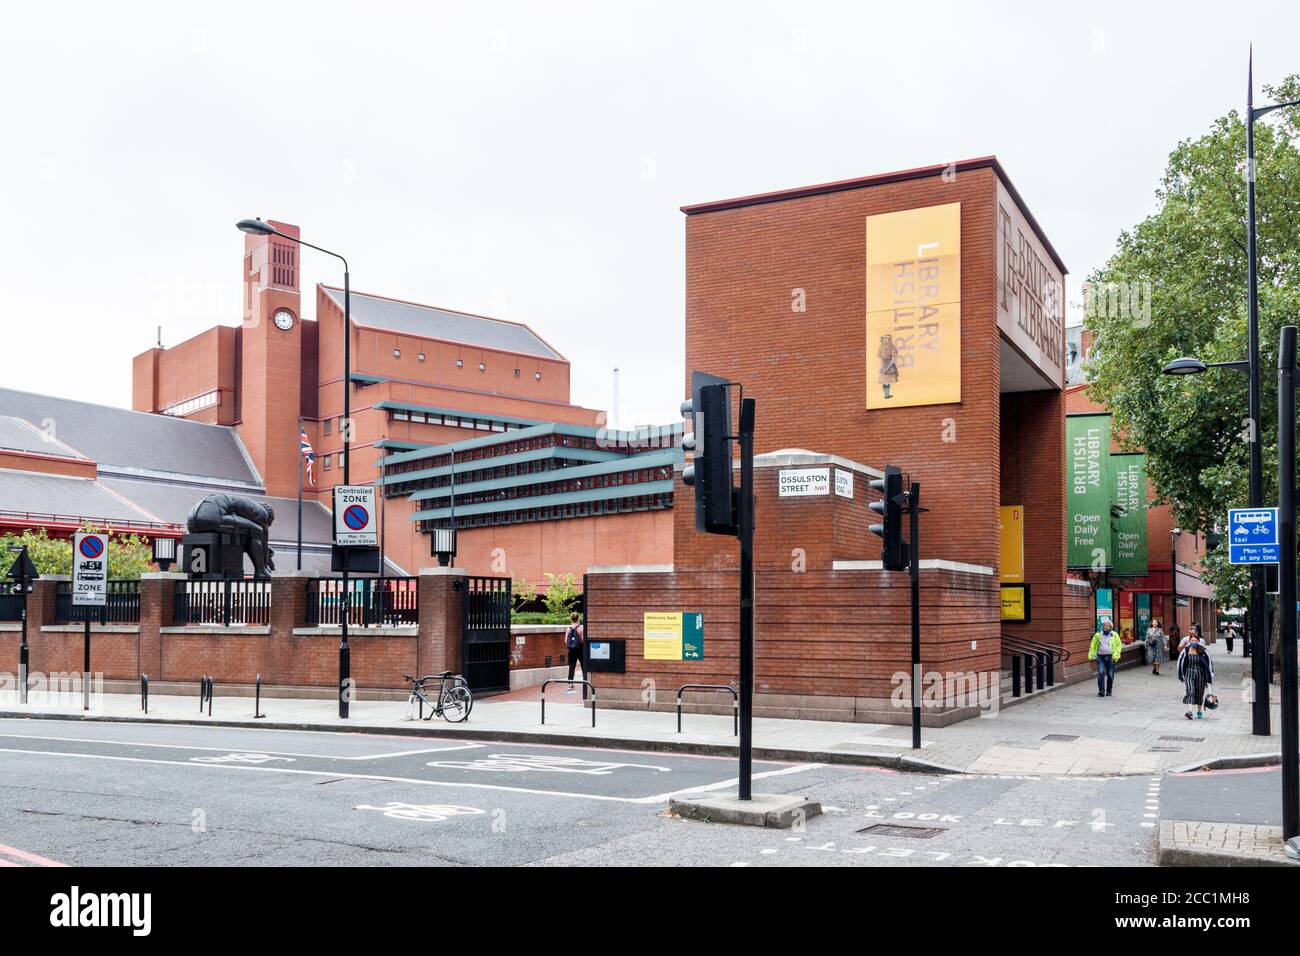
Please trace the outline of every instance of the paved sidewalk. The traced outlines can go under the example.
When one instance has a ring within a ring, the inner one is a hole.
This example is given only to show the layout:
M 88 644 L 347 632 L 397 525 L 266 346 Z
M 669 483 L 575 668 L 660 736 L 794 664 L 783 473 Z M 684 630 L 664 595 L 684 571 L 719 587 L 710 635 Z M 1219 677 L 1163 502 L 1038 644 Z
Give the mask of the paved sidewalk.
M 908 726 L 768 718 L 754 718 L 755 755 L 762 758 L 872 764 L 956 772 L 1028 775 L 1125 775 L 1161 772 L 1218 758 L 1278 753 L 1277 704 L 1273 703 L 1273 737 L 1261 738 L 1250 735 L 1250 707 L 1241 697 L 1248 662 L 1216 645 L 1214 651 L 1220 708 L 1203 721 L 1186 721 L 1173 662 L 1159 678 L 1140 667 L 1119 672 L 1111 698 L 1098 698 L 1091 680 L 1042 695 L 989 715 L 942 728 L 923 728 L 923 749 L 912 751 Z M 262 698 L 263 720 L 254 720 L 251 697 L 217 697 L 210 717 L 199 713 L 197 697 L 151 697 L 149 716 L 142 715 L 138 695 L 105 694 L 96 699 L 95 718 L 215 722 L 297 729 L 366 731 L 376 733 L 490 737 L 495 739 L 714 753 L 735 752 L 731 716 L 685 714 L 682 734 L 677 733 L 674 713 L 598 709 L 593 730 L 590 711 L 576 705 L 582 698 L 553 688 L 547 692 L 547 722 L 543 727 L 536 693 L 479 700 L 466 724 L 409 721 L 405 702 L 355 700 L 349 721 L 339 719 L 335 700 Z M 34 694 L 26 707 L 17 703 L 15 691 L 0 692 L 0 716 L 82 716 L 79 698 L 59 708 L 44 703 Z

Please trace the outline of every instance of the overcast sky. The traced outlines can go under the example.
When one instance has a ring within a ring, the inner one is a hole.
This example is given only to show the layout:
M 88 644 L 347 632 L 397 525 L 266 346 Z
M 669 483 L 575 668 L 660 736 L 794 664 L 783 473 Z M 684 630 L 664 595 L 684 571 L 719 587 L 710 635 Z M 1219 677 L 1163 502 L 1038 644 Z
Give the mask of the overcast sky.
M 4 150 L 0 150 L 0 266 L 3 270 L 4 386 L 130 406 L 131 357 L 151 346 L 160 324 L 165 345 L 241 317 L 238 218 L 256 215 L 300 224 L 305 238 L 348 255 L 356 289 L 527 322 L 573 362 L 573 401 L 608 409 L 613 367 L 622 369 L 622 424 L 675 421 L 683 376 L 683 204 L 996 153 L 1071 271 L 1070 294 L 1113 247 L 1117 233 L 1153 210 L 1155 188 L 1170 149 L 1244 101 L 1247 44 L 1254 39 L 1259 84 L 1299 70 L 1300 4 L 1256 1 L 1241 3 L 1043 3 L 720 3 L 223 3 L 24 4 L 7 10 L 0 76 L 5 92 Z M 333 260 L 309 253 L 303 257 L 302 288 L 341 280 Z

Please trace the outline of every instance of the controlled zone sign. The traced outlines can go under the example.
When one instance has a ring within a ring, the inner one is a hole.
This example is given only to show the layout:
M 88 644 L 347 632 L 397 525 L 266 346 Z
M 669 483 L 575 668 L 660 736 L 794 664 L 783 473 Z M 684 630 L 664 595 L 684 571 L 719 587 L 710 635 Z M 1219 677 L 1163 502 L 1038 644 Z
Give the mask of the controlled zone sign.
M 1229 560 L 1231 564 L 1278 564 L 1280 560 L 1278 509 L 1274 508 L 1252 508 L 1230 509 L 1228 515 L 1229 549 Z
M 378 522 L 375 504 L 376 494 L 374 485 L 336 485 L 333 489 L 334 543 L 341 546 L 363 546 L 376 547 L 378 543 Z
M 99 533 L 78 533 L 74 535 L 72 553 L 72 600 L 74 606 L 90 606 L 101 607 L 106 605 L 106 587 L 109 571 L 108 548 L 108 535 Z
M 703 613 L 691 612 L 643 612 L 643 655 L 645 660 L 701 660 L 704 656 Z

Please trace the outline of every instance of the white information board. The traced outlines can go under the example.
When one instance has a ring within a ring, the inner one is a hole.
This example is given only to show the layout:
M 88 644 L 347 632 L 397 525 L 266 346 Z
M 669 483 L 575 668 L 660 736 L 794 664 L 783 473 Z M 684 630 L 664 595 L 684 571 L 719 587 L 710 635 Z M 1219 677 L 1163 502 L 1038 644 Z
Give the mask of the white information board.
M 333 489 L 334 543 L 341 546 L 378 546 L 378 517 L 375 505 L 376 490 L 374 485 L 336 485 Z

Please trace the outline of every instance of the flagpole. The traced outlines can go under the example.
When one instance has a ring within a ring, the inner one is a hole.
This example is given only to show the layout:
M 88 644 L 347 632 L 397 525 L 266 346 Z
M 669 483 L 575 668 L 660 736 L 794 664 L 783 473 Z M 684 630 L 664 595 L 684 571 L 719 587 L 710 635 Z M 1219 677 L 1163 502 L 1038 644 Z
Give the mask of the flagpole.
M 302 507 L 303 503 L 302 496 L 302 476 L 304 455 L 302 449 L 303 419 L 299 416 L 298 423 L 299 435 L 295 438 L 298 446 L 298 462 L 297 477 L 298 481 L 297 492 L 297 571 L 302 572 Z

